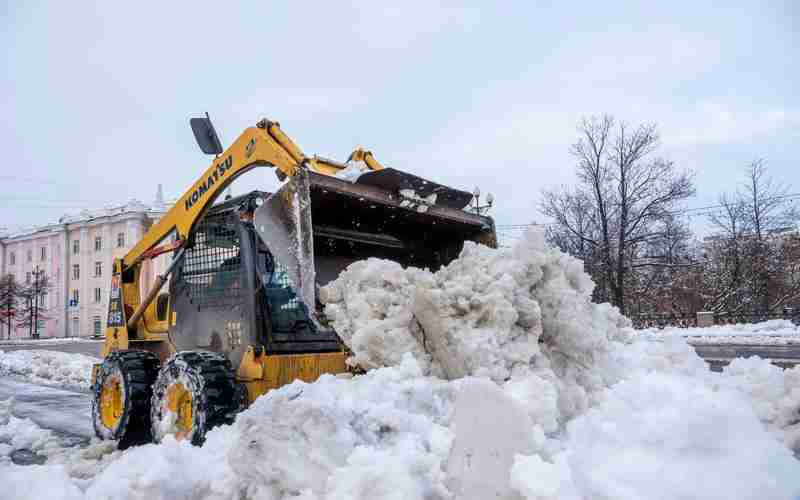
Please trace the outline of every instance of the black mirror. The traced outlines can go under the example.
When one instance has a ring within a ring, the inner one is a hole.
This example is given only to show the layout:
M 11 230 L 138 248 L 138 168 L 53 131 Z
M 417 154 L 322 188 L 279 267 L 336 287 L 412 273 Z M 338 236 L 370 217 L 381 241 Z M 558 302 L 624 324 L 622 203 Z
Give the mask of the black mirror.
M 190 124 L 197 143 L 203 153 L 217 155 L 222 153 L 223 149 L 217 134 L 207 112 L 205 118 L 190 118 Z

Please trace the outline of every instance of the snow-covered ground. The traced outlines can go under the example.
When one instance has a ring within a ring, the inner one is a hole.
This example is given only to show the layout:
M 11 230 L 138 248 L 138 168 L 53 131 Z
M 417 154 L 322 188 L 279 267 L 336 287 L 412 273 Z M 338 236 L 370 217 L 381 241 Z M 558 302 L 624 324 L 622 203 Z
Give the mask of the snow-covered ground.
M 96 441 L 83 451 L 56 444 L 44 454 L 54 457 L 41 466 L 0 465 L 4 486 L 0 493 L 8 498 L 235 499 L 689 499 L 792 499 L 800 495 L 800 464 L 791 451 L 800 447 L 800 369 L 782 370 L 760 359 L 736 360 L 721 373 L 712 373 L 681 336 L 668 336 L 657 343 L 635 333 L 614 307 L 590 303 L 592 284 L 578 260 L 545 247 L 541 233 L 529 232 L 513 250 L 494 250 L 467 243 L 460 258 L 435 274 L 373 259 L 354 264 L 320 294 L 328 316 L 354 353 L 351 362 L 371 370 L 350 380 L 327 375 L 310 384 L 297 381 L 260 398 L 231 425 L 212 430 L 202 448 L 170 439 L 118 453 Z M 36 434 L 37 429 L 8 417 L 0 436 Z M 60 457 L 83 453 L 74 463 Z
M 97 358 L 75 353 L 69 353 L 47 350 L 28 350 L 6 351 L 0 350 L 0 375 L 7 375 L 32 382 L 82 390 L 88 390 L 91 384 L 91 378 L 92 364 L 100 362 Z
M 695 345 L 714 344 L 785 345 L 800 344 L 800 326 L 794 325 L 791 321 L 780 319 L 750 324 L 717 325 L 704 328 L 685 328 L 669 327 L 661 329 L 654 328 L 639 330 L 638 334 L 645 337 L 656 340 L 667 337 L 682 337 L 687 338 L 688 342 Z

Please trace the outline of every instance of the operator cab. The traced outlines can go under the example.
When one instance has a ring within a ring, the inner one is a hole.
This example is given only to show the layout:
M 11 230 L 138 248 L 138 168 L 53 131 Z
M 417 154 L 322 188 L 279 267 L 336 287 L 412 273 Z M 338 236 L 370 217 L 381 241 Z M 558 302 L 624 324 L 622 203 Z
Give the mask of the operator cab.
M 223 353 L 236 363 L 249 345 L 263 346 L 268 354 L 282 354 L 339 351 L 342 347 L 337 335 L 318 321 L 315 314 L 299 297 L 286 271 L 255 232 L 251 221 L 256 199 L 265 199 L 269 194 L 256 191 L 217 204 L 203 218 L 194 232 L 170 285 L 171 308 L 177 319 L 170 327 L 170 339 L 178 350 L 203 349 Z

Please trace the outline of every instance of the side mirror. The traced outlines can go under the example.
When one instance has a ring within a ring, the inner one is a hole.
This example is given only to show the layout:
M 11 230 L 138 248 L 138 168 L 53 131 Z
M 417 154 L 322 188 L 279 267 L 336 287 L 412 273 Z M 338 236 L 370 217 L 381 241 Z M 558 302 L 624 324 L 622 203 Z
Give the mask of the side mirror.
M 203 153 L 217 155 L 222 153 L 223 149 L 217 134 L 208 114 L 203 118 L 190 118 L 190 124 L 197 143 Z

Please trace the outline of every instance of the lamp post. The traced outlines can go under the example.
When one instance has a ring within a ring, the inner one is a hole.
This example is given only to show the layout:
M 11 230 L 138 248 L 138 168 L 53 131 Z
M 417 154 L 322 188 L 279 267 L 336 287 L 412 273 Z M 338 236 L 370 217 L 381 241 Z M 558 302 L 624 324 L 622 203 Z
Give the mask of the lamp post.
M 39 282 L 39 276 L 40 274 L 38 265 L 36 265 L 34 271 L 34 282 L 33 305 L 33 338 L 38 338 L 38 318 L 39 288 L 38 290 Z
M 486 195 L 486 204 L 481 206 L 480 201 L 480 197 L 481 193 L 479 187 L 475 186 L 473 193 L 473 197 L 471 205 L 472 210 L 477 214 L 480 215 L 487 212 L 492 207 L 494 199 L 492 194 L 490 193 Z

